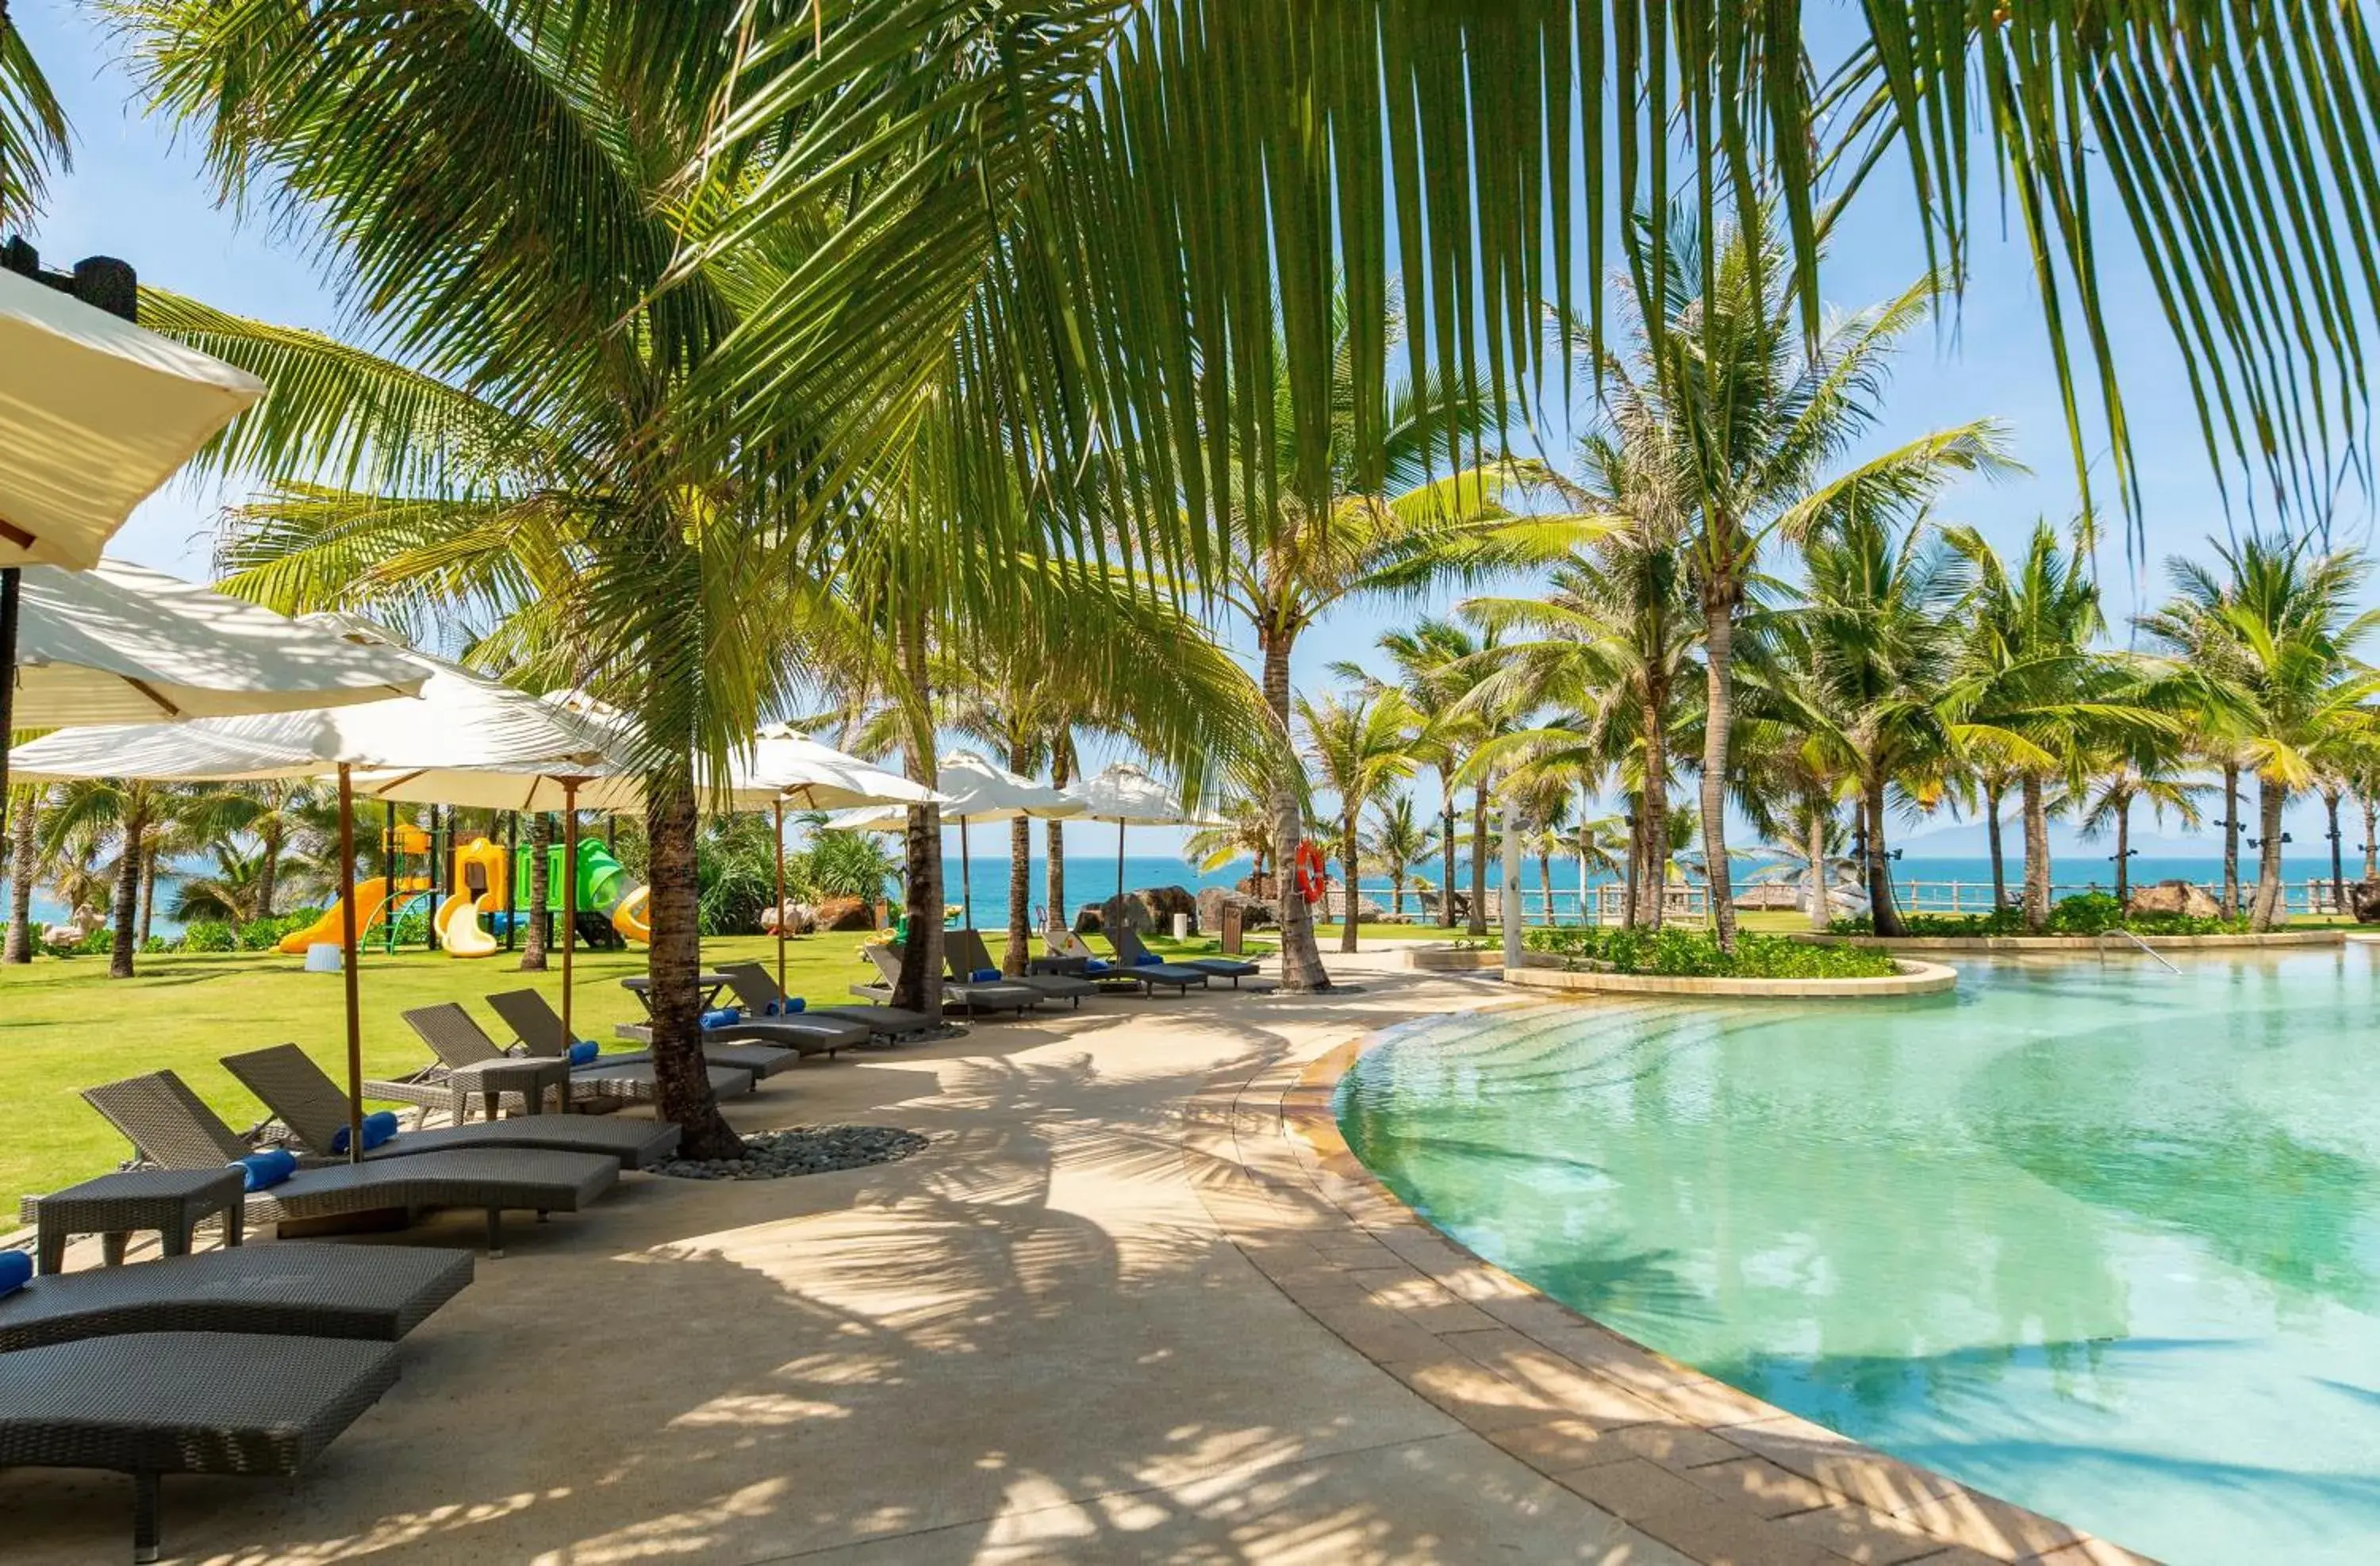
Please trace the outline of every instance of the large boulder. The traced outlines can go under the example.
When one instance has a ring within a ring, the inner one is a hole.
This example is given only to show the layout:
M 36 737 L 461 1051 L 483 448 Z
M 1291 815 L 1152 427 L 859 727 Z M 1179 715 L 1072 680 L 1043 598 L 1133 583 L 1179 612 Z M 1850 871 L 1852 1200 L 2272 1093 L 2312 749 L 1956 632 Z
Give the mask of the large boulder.
M 1243 930 L 1252 930 L 1278 924 L 1278 911 L 1271 902 L 1225 887 L 1207 887 L 1196 895 L 1196 927 L 1204 932 L 1220 932 L 1224 907 L 1236 906 L 1241 910 Z
M 2212 918 L 2220 916 L 2220 906 L 2215 898 L 2192 883 L 2183 880 L 2166 880 L 2133 892 L 2128 905 L 2128 913 L 2177 915 L 2195 918 Z
M 2349 906 L 2359 924 L 2380 924 L 2380 881 L 2366 880 L 2351 883 L 2347 889 Z
M 875 912 L 866 900 L 855 897 L 830 898 L 818 905 L 814 912 L 815 929 L 829 932 L 867 931 L 876 929 Z
M 1138 893 L 1127 893 L 1121 896 L 1111 897 L 1098 906 L 1093 930 L 1111 935 L 1119 929 L 1126 929 L 1136 934 L 1146 935 L 1156 930 L 1159 927 L 1148 906 Z
M 1198 904 L 1196 894 L 1179 884 L 1138 889 L 1134 895 L 1149 913 L 1157 929 L 1170 932 L 1173 915 L 1186 915 L 1191 918 L 1193 934 L 1198 931 Z

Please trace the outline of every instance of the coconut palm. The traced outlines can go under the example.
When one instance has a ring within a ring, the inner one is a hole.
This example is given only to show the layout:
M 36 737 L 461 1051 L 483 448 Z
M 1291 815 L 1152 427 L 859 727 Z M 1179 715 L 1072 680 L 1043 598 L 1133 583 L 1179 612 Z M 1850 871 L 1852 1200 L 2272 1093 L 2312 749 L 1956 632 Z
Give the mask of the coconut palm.
M 77 856 L 79 853 L 113 854 L 111 908 L 113 934 L 109 970 L 111 978 L 134 977 L 142 873 L 151 829 L 170 807 L 167 785 L 141 781 L 79 779 L 56 786 L 38 838 L 40 854 L 52 858 Z
M 1361 818 L 1387 791 L 1411 775 L 1415 764 L 1409 747 L 1409 714 L 1393 692 L 1378 695 L 1358 691 L 1343 696 L 1325 696 L 1318 703 L 1298 696 L 1295 710 L 1305 735 L 1305 753 L 1315 765 L 1320 788 L 1337 796 L 1339 849 L 1346 896 L 1340 951 L 1357 951 L 1359 868 L 1363 861 L 1359 830 Z M 1283 905 L 1303 899 L 1283 897 Z
M 5 951 L 0 953 L 0 961 L 12 965 L 30 965 L 34 951 L 30 922 L 30 904 L 39 860 L 37 824 L 46 790 L 22 785 L 13 791 L 9 810 L 8 878 L 10 899 Z
M 168 912 L 171 918 L 183 923 L 206 920 L 228 923 L 236 928 L 268 916 L 263 911 L 264 885 L 261 850 L 243 850 L 234 844 L 219 842 L 209 846 L 210 868 L 184 874 L 177 882 Z
M 2113 829 L 2114 896 L 2129 904 L 2131 810 L 2135 805 L 2146 805 L 2160 826 L 2170 814 L 2184 829 L 2197 831 L 2204 819 L 2201 801 L 2212 791 L 2199 780 L 2177 735 L 2145 730 L 2116 736 L 2092 758 L 2087 790 L 2079 801 L 2079 823 L 2083 836 L 2095 839 Z
M 1411 627 L 1384 632 L 1376 643 L 1398 674 L 1394 686 L 1384 685 L 1354 662 L 1334 662 L 1332 673 L 1374 694 L 1394 688 L 1415 722 L 1411 748 L 1417 764 L 1429 767 L 1439 780 L 1442 827 L 1437 835 L 1441 866 L 1439 925 L 1451 930 L 1455 921 L 1454 889 L 1458 844 L 1456 783 L 1468 751 L 1482 739 L 1477 715 L 1463 704 L 1466 662 L 1481 651 L 1481 639 L 1466 626 L 1443 618 L 1427 615 Z
M 2140 624 L 2174 658 L 2173 681 L 2195 691 L 2238 742 L 2243 764 L 2258 780 L 2260 858 L 2250 927 L 2265 931 L 2286 916 L 2282 897 L 2282 818 L 2290 795 L 2318 784 L 2325 756 L 2358 746 L 2373 732 L 2373 719 L 2365 705 L 2380 691 L 2380 678 L 2357 653 L 2380 622 L 2380 612 L 2353 610 L 2369 568 L 2359 556 L 2323 550 L 2310 538 L 2277 539 L 2252 534 L 2234 544 L 2214 543 L 2221 572 L 2185 560 L 2168 562 L 2175 595 Z
M 1363 863 L 1389 878 L 1391 884 L 1391 915 L 1402 920 L 1402 902 L 1414 866 L 1426 862 L 1438 847 L 1439 834 L 1433 826 L 1417 814 L 1411 793 L 1400 792 L 1386 801 L 1374 803 L 1375 824 L 1371 832 L 1364 835 L 1360 845 Z

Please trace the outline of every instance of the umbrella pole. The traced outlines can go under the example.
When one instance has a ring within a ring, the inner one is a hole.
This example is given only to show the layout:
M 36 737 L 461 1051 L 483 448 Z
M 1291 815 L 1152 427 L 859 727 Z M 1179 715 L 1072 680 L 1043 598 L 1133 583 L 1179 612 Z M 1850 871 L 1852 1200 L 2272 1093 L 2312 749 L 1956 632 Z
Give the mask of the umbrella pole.
M 966 818 L 961 817 L 959 821 L 962 849 L 963 927 L 972 930 L 971 861 L 968 848 Z
M 348 1159 L 352 1164 L 362 1161 L 362 1075 L 358 974 L 358 934 L 357 926 L 354 807 L 351 766 L 342 762 L 338 769 L 340 819 L 340 891 L 342 910 L 341 944 L 349 1109 Z
M 1122 903 L 1125 893 L 1124 870 L 1125 822 L 1120 816 L 1117 819 L 1118 834 L 1117 859 L 1118 899 L 1120 917 Z
M 785 900 L 785 853 L 783 842 L 783 806 L 781 799 L 774 806 L 775 841 L 776 955 L 776 982 L 781 997 L 785 994 L 786 964 Z
M 13 723 L 13 706 L 18 633 L 20 569 L 10 567 L 0 571 L 0 852 L 4 852 L 8 842 L 9 806 L 8 759 Z
M 564 780 L 565 813 L 565 914 L 562 952 L 562 991 L 560 1012 L 563 1027 L 565 1058 L 577 1037 L 572 1028 L 573 965 L 577 905 L 577 862 L 578 838 L 576 800 L 577 779 Z

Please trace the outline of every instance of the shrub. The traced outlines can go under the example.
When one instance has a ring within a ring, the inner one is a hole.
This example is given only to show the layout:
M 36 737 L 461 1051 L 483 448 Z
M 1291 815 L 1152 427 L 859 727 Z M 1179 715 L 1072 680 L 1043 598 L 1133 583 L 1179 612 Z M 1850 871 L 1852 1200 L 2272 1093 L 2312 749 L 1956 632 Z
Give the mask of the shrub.
M 1884 953 L 1859 948 L 1815 945 L 1770 935 L 1741 934 L 1732 956 L 1721 952 L 1712 935 L 1698 929 L 1670 928 L 1660 930 L 1563 927 L 1526 931 L 1524 941 L 1528 949 L 1561 957 L 1567 969 L 1592 964 L 1618 973 L 1688 977 L 1805 978 L 1880 977 L 1898 972 L 1893 960 Z
M 112 925 L 103 925 L 88 934 L 73 950 L 79 954 L 105 956 L 112 954 L 114 947 L 114 933 Z
M 198 920 L 185 927 L 179 950 L 191 953 L 227 953 L 241 949 L 242 942 L 231 926 L 220 921 Z
M 2046 934 L 2087 939 L 2116 930 L 2155 935 L 2198 935 L 2244 932 L 2248 927 L 2246 916 L 2197 917 L 2177 914 L 2147 913 L 2128 914 L 2110 892 L 2088 892 L 2060 899 L 2050 911 Z M 2021 909 L 2012 907 L 1976 915 L 1925 913 L 1903 914 L 1902 923 L 1909 937 L 1927 938 L 2010 936 L 2026 934 Z M 1831 934 L 1873 935 L 1873 919 L 1862 916 L 1834 919 L 1828 926 Z
M 249 921 L 238 929 L 237 935 L 237 949 L 248 952 L 273 950 L 285 936 L 310 927 L 321 918 L 323 909 L 310 907 L 293 910 L 269 918 Z

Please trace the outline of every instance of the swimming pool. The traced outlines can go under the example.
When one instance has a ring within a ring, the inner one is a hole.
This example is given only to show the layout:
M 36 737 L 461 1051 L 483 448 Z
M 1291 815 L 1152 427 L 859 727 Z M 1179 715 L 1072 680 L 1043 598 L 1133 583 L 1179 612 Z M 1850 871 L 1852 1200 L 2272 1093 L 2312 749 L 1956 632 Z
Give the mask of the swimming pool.
M 2144 959 L 2052 964 L 1963 963 L 1957 995 L 1886 1002 L 1590 1003 L 1439 1019 L 1397 1030 L 1361 1058 L 1341 1086 L 1340 1123 L 1352 1147 L 1400 1196 L 1476 1251 L 1585 1313 L 1771 1402 L 1888 1451 L 2173 1562 L 2367 1562 L 2380 1556 L 2380 990 L 2364 947 L 2277 957 L 2183 959 L 2178 977 Z

